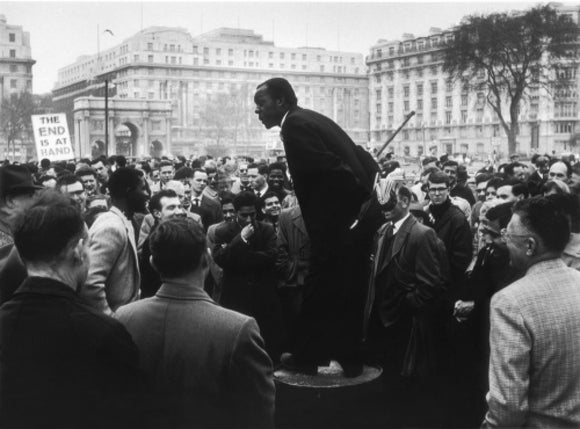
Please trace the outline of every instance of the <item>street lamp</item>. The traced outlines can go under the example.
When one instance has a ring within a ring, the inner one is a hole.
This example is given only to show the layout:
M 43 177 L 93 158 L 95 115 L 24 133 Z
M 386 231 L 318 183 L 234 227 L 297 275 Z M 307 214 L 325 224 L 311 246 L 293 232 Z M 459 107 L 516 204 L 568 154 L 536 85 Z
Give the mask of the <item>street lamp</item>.
M 109 120 L 108 99 L 108 95 L 109 83 L 108 79 L 105 79 L 105 155 L 108 159 L 109 138 L 109 134 L 108 125 Z

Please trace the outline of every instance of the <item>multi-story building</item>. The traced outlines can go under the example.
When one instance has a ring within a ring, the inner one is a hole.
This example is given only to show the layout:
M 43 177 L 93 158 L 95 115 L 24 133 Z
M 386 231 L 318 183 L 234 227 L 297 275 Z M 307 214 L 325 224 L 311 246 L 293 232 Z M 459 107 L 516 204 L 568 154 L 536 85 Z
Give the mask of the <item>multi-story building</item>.
M 281 149 L 277 131 L 265 131 L 254 114 L 253 94 L 257 85 L 271 77 L 280 76 L 287 78 L 294 86 L 301 106 L 319 111 L 337 121 L 358 144 L 368 143 L 368 83 L 363 54 L 324 50 L 320 48 L 285 48 L 276 46 L 251 30 L 222 28 L 194 37 L 182 28 L 150 27 L 129 38 L 119 45 L 95 55 L 79 58 L 75 63 L 59 70 L 57 83 L 53 92 L 55 104 L 60 103 L 63 109 L 72 113 L 74 98 L 102 94 L 105 79 L 114 89 L 108 100 L 159 100 L 171 102 L 170 136 L 164 141 L 157 140 L 157 152 L 161 144 L 164 152 L 187 155 L 205 153 L 232 153 L 262 156 L 270 149 Z M 152 141 L 141 141 L 145 133 L 139 124 L 129 123 L 122 113 L 114 111 L 109 114 L 109 141 L 115 141 L 114 130 L 123 124 L 139 133 L 132 154 L 146 155 L 153 151 Z M 84 152 L 98 140 L 103 140 L 103 127 L 92 128 L 91 121 L 103 121 L 103 113 L 99 108 L 90 113 L 85 109 L 80 117 L 74 118 L 87 122 L 89 131 L 82 134 L 89 140 L 83 147 Z M 81 126 L 71 120 L 70 127 L 77 136 Z M 151 126 L 157 120 L 148 120 Z
M 0 101 L 23 92 L 27 92 L 32 93 L 32 67 L 35 63 L 31 56 L 30 37 L 29 33 L 23 30 L 22 26 L 8 24 L 5 16 L 0 14 Z M 7 157 L 7 150 L 5 137 L 0 130 L 1 137 L 0 142 L 0 156 Z M 26 132 L 19 138 L 28 140 L 30 138 Z M 20 144 L 15 148 L 18 149 L 17 158 L 20 154 Z
M 419 37 L 405 33 L 401 40 L 380 40 L 372 47 L 365 61 L 369 67 L 369 84 L 371 145 L 379 146 L 390 137 L 412 110 L 415 114 L 393 140 L 388 148 L 401 156 L 420 156 L 428 154 L 467 154 L 471 157 L 484 159 L 494 152 L 506 156 L 507 152 L 507 137 L 496 114 L 486 101 L 485 92 L 469 90 L 473 87 L 451 79 L 443 70 L 443 46 L 445 41 L 452 36 L 452 31 L 431 28 L 428 35 Z M 539 86 L 531 91 L 529 99 L 525 100 L 520 107 L 517 151 L 528 154 L 534 152 L 550 153 L 576 150 L 576 133 L 580 133 L 580 119 L 578 115 L 578 81 L 575 67 L 564 70 L 574 87 L 566 90 L 553 92 Z M 559 12 L 571 15 L 575 22 L 579 22 L 580 7 L 558 7 Z

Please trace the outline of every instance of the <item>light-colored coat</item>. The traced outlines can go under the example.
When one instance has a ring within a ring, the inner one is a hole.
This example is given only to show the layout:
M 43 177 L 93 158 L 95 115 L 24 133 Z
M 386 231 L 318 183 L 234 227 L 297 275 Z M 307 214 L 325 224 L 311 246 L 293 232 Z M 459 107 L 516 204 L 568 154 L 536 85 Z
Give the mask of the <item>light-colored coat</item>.
M 199 287 L 187 284 L 164 283 L 154 297 L 136 302 L 119 309 L 115 315 L 131 334 L 141 353 L 141 367 L 149 376 L 161 407 L 160 417 L 164 427 L 214 427 L 259 428 L 272 427 L 273 421 L 275 390 L 272 375 L 272 364 L 264 349 L 264 344 L 254 319 L 219 306 Z
M 553 259 L 537 263 L 529 268 L 524 277 L 495 294 L 491 301 L 490 362 L 490 390 L 487 396 L 489 410 L 484 421 L 484 427 L 518 427 L 541 428 L 580 427 L 580 272 L 566 266 L 561 259 Z
M 140 276 L 134 230 L 132 224 L 118 208 L 112 207 L 108 212 L 104 213 L 97 218 L 89 230 L 89 248 L 90 264 L 87 280 L 80 292 L 81 297 L 92 307 L 100 311 L 110 314 L 120 307 L 138 299 L 140 294 Z

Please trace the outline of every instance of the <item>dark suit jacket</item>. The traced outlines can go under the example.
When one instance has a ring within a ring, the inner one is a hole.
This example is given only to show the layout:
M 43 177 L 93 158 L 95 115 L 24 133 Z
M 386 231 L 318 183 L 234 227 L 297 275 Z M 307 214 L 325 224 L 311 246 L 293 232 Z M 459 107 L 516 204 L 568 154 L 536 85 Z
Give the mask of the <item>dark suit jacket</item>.
M 31 276 L 22 283 L 11 300 L 0 306 L 0 420 L 5 428 L 23 428 L 42 427 L 51 428 L 106 427 L 125 428 L 142 427 L 143 404 L 139 393 L 143 393 L 145 377 L 138 369 L 138 351 L 129 334 L 119 322 L 99 312 L 85 307 L 72 289 L 56 280 Z
M 264 350 L 264 345 L 255 321 L 251 318 L 216 305 L 201 288 L 186 284 L 164 283 L 154 297 L 132 303 L 119 309 L 115 316 L 128 328 L 141 353 L 141 366 L 150 378 L 154 391 L 157 414 L 153 426 L 161 428 L 267 428 L 273 426 L 275 388 L 272 377 L 272 364 Z
M 221 205 L 219 202 L 211 198 L 204 194 L 202 194 L 200 206 L 198 208 L 193 202 L 193 197 L 189 210 L 190 212 L 195 213 L 201 216 L 202 223 L 206 232 L 208 227 L 223 220 L 223 215 Z
M 309 239 L 299 205 L 288 209 L 283 210 L 279 217 L 277 240 L 278 254 L 276 264 L 277 269 L 281 279 L 280 286 L 285 287 L 298 287 L 303 286 L 308 270 L 308 266 L 311 252 Z
M 289 111 L 281 128 L 281 134 L 296 195 L 300 204 L 306 227 L 315 249 L 322 243 L 331 249 L 335 243 L 340 243 L 346 231 L 357 217 L 361 205 L 371 192 L 368 186 L 374 173 L 365 169 L 359 158 L 353 141 L 339 126 L 330 119 L 316 112 L 298 107 Z
M 432 229 L 420 223 L 411 215 L 404 221 L 399 230 L 391 239 L 386 238 L 387 223 L 377 233 L 365 314 L 365 325 L 367 325 L 372 311 L 376 311 L 384 327 L 392 326 L 407 314 L 413 315 L 413 327 L 403 363 L 403 373 L 407 375 L 423 374 L 434 370 L 439 364 L 438 348 L 443 346 L 437 342 L 441 329 L 442 313 L 441 298 L 445 291 L 448 278 L 448 265 L 444 245 Z

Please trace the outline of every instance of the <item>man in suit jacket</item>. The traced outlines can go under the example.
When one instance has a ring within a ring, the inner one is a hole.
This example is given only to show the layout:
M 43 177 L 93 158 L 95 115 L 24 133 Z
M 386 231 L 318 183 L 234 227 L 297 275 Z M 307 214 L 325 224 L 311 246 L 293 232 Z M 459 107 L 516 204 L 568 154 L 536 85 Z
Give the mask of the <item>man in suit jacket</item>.
M 0 307 L 0 418 L 5 428 L 31 428 L 35 427 L 56 428 L 138 428 L 145 427 L 144 410 L 148 408 L 142 399 L 145 377 L 137 367 L 138 351 L 130 336 L 120 323 L 98 311 L 88 308 L 76 295 L 86 279 L 89 265 L 88 232 L 81 216 L 70 198 L 49 191 L 41 196 L 27 212 L 23 213 L 14 230 L 15 245 L 26 266 L 28 276 L 20 285 L 12 298 Z
M 86 283 L 80 291 L 81 297 L 92 307 L 100 311 L 110 314 L 120 307 L 139 298 L 140 278 L 135 233 L 130 219 L 137 212 L 145 212 L 145 206 L 148 196 L 145 191 L 144 179 L 138 175 L 137 171 L 129 168 L 120 168 L 111 175 L 108 184 L 112 205 L 111 209 L 98 217 L 90 228 L 89 235 L 90 268 Z
M 279 303 L 276 290 L 276 279 L 274 267 L 276 256 L 276 236 L 272 225 L 255 220 L 257 208 L 257 198 L 254 193 L 247 191 L 239 194 L 234 198 L 235 220 L 216 228 L 213 255 L 214 260 L 223 270 L 223 278 L 220 304 L 225 307 L 237 311 L 255 318 L 266 343 L 266 348 L 274 361 L 278 360 L 280 353 L 280 318 Z
M 201 169 L 194 169 L 194 175 L 191 184 L 191 205 L 189 209 L 191 212 L 201 216 L 201 220 L 205 230 L 210 226 L 223 220 L 223 215 L 219 201 L 209 197 L 204 194 L 204 190 L 207 186 L 208 182 L 208 176 L 206 172 Z
M 361 340 L 364 297 L 365 273 L 373 235 L 380 223 L 360 221 L 355 229 L 351 229 L 361 212 L 361 206 L 369 199 L 378 167 L 371 157 L 364 154 L 341 128 L 330 119 L 316 112 L 298 107 L 296 96 L 289 82 L 281 78 L 273 78 L 259 85 L 254 97 L 258 117 L 267 129 L 279 126 L 296 195 L 299 201 L 312 248 L 310 272 L 305 285 L 305 298 L 296 332 L 292 355 L 284 355 L 283 363 L 287 368 L 305 372 L 316 372 L 317 365 L 325 363 L 331 358 L 337 358 L 343 367 L 349 366 L 348 375 L 358 375 L 362 369 L 356 350 Z
M 561 196 L 537 197 L 517 202 L 514 207 L 514 212 L 504 234 L 513 267 L 526 275 L 495 294 L 491 302 L 490 360 L 489 375 L 490 388 L 487 396 L 488 410 L 484 423 L 484 427 L 580 427 L 580 326 L 580 273 L 564 264 L 560 257 L 570 235 L 570 228 L 565 211 L 559 208 L 558 200 Z
M 193 220 L 186 218 L 171 218 L 159 224 L 150 239 L 153 264 L 164 282 L 154 297 L 132 303 L 118 310 L 116 316 L 128 328 L 141 353 L 141 366 L 148 375 L 154 391 L 153 427 L 175 428 L 192 427 L 215 428 L 272 428 L 273 422 L 275 389 L 272 377 L 272 364 L 265 350 L 255 319 L 216 305 L 204 291 L 203 286 L 208 267 L 205 238 L 202 228 Z

